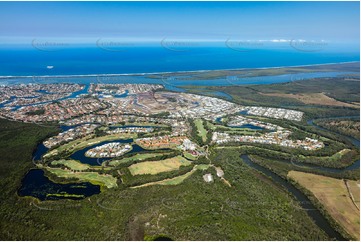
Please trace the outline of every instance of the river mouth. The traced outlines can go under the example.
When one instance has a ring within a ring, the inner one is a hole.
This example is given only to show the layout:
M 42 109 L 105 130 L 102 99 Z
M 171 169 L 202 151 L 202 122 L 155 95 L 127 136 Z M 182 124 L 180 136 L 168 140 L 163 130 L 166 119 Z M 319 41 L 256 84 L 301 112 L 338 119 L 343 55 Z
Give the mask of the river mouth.
M 100 193 L 100 185 L 94 185 L 88 182 L 72 183 L 67 183 L 65 184 L 52 182 L 49 178 L 45 176 L 45 172 L 40 169 L 31 169 L 24 177 L 21 183 L 21 186 L 18 190 L 18 195 L 22 197 L 31 196 L 36 198 L 42 201 L 49 200 L 71 199 L 72 200 L 80 200 L 93 195 Z

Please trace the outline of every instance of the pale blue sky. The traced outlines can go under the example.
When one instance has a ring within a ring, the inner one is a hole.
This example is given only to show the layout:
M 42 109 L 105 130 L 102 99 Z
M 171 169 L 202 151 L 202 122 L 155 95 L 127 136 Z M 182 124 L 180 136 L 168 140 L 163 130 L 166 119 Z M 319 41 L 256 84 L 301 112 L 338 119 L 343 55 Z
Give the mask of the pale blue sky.
M 322 40 L 338 42 L 359 43 L 359 2 L 0 2 L 0 43 L 10 43 L 26 41 L 36 38 L 68 38 L 75 42 L 85 42 L 100 38 L 111 38 L 147 40 L 158 40 L 165 37 L 183 39 L 222 40 L 229 37 L 243 39 L 257 40 L 290 39 Z

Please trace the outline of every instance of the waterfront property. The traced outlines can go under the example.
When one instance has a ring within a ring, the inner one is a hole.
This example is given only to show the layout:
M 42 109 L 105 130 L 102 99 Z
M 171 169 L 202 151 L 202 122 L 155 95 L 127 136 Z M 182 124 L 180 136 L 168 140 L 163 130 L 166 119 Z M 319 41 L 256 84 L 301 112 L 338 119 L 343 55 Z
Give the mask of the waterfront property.
M 85 152 L 85 156 L 95 158 L 101 158 L 118 157 L 132 150 L 132 146 L 128 144 L 123 145 L 119 142 L 112 142 L 97 146 L 91 149 L 89 149 Z

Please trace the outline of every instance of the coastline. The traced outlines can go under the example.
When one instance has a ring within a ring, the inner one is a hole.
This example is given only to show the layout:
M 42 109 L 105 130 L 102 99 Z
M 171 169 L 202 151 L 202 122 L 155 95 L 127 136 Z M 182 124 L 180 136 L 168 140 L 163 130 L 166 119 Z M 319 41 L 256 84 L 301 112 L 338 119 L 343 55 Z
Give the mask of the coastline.
M 317 64 L 297 65 L 285 66 L 271 67 L 267 67 L 245 68 L 241 68 L 223 69 L 205 70 L 185 71 L 157 72 L 135 73 L 110 74 L 95 74 L 73 75 L 36 75 L 14 76 L 0 76 L 0 79 L 23 78 L 32 78 L 36 77 L 45 78 L 69 78 L 73 77 L 77 78 L 82 77 L 96 77 L 103 76 L 107 77 L 112 76 L 136 76 L 155 75 L 170 74 L 175 73 L 173 74 L 192 73 L 200 73 L 216 71 L 232 71 L 255 70 L 277 69 L 288 68 L 292 68 L 307 67 L 320 66 L 335 65 L 355 63 L 360 63 L 360 61 L 349 61 L 347 62 L 341 62 L 327 63 Z

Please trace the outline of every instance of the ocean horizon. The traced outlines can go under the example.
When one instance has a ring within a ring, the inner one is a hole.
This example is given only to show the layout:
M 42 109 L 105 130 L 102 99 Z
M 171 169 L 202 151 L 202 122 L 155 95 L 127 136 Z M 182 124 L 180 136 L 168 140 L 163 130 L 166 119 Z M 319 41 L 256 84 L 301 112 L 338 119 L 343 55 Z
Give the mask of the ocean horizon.
M 81 47 L 64 48 L 43 46 L 40 48 L 36 46 L 17 47 L 11 46 L 0 46 L 0 76 L 53 76 L 119 74 L 140 74 L 178 72 L 222 70 L 285 67 L 316 65 L 350 62 L 360 62 L 360 56 L 358 50 L 346 50 L 342 48 L 306 49 L 301 49 L 288 45 L 283 45 L 276 48 L 253 48 L 213 47 L 186 47 L 169 48 L 165 46 L 157 47 L 157 46 L 109 48 L 85 46 Z

